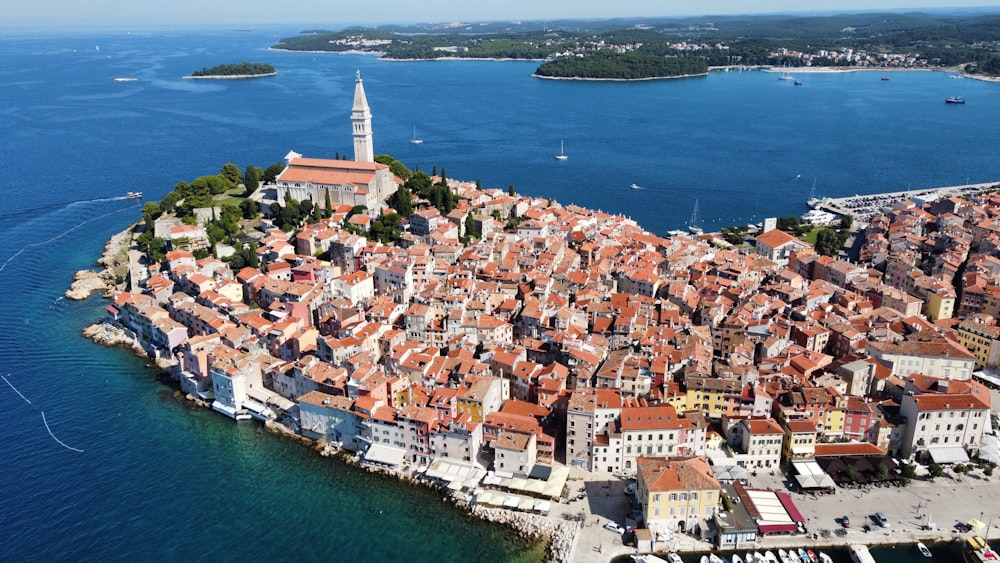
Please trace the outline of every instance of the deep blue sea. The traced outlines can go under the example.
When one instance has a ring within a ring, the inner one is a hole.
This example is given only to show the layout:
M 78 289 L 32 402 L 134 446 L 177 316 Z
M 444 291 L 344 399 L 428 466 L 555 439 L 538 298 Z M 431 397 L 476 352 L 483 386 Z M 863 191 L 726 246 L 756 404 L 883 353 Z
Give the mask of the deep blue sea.
M 763 72 L 716 73 L 704 78 L 634 83 L 548 81 L 531 78 L 536 62 L 387 62 L 368 56 L 272 52 L 266 47 L 296 30 L 137 30 L 99 32 L 0 31 L 0 242 L 0 371 L 25 397 L 0 381 L 0 561 L 156 560 L 281 560 L 532 561 L 540 557 L 501 528 L 470 521 L 430 494 L 352 470 L 260 430 L 178 402 L 141 362 L 125 351 L 103 349 L 78 336 L 80 329 L 101 315 L 106 301 L 72 303 L 60 298 L 76 270 L 93 265 L 107 238 L 137 218 L 139 204 L 120 198 L 126 191 L 141 191 L 156 201 L 179 181 L 217 172 L 224 162 L 265 167 L 291 151 L 326 158 L 351 152 L 349 116 L 356 70 L 361 70 L 372 110 L 376 153 L 390 153 L 411 167 L 446 169 L 449 176 L 575 204 L 626 214 L 658 234 L 685 224 L 697 199 L 705 227 L 716 227 L 802 212 L 811 187 L 828 196 L 1000 180 L 1000 146 L 991 138 L 1000 118 L 1000 85 L 950 79 L 943 73 L 901 72 L 882 82 L 877 73 L 802 75 L 800 87 Z M 179 78 L 203 67 L 243 61 L 273 63 L 280 75 L 251 81 L 192 81 Z M 964 95 L 966 106 L 945 106 L 950 95 Z M 561 141 L 570 159 L 555 161 Z M 409 144 L 415 126 L 424 144 Z

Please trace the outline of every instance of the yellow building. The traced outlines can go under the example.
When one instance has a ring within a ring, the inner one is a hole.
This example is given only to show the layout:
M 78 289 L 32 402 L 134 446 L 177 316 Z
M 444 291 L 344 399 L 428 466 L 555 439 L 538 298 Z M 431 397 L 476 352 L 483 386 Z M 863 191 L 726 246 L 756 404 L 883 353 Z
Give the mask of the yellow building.
M 705 459 L 700 457 L 684 458 L 640 457 L 637 461 L 637 499 L 641 504 L 646 526 L 655 532 L 673 531 L 679 529 L 692 533 L 696 527 L 706 530 L 706 521 L 713 517 L 720 501 L 721 487 L 713 475 L 710 467 Z
M 809 420 L 791 420 L 784 422 L 783 427 L 785 432 L 782 457 L 785 463 L 796 460 L 805 459 L 811 459 L 815 457 L 816 434 L 816 428 L 814 423 Z
M 996 368 L 1000 359 L 1000 327 L 973 319 L 963 321 L 957 325 L 955 332 L 958 338 L 959 343 L 976 356 L 975 369 L 981 369 L 985 367 Z
M 737 414 L 740 404 L 741 383 L 740 379 L 726 379 L 710 377 L 686 377 L 687 387 L 685 411 L 700 411 L 712 418 L 720 418 Z

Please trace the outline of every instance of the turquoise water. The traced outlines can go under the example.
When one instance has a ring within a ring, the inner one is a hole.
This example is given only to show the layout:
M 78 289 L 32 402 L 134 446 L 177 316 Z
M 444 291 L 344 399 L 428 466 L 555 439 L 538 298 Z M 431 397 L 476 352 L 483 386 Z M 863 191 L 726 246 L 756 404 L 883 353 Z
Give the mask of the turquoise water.
M 1000 116 L 996 85 L 949 79 L 938 73 L 895 73 L 887 84 L 872 73 L 812 77 L 798 89 L 760 72 L 716 74 L 700 79 L 629 84 L 579 83 L 531 79 L 535 63 L 443 62 L 387 62 L 368 57 L 270 52 L 265 47 L 292 30 L 250 32 L 174 30 L 34 35 L 22 32 L 0 33 L 0 153 L 4 167 L 0 238 L 0 370 L 31 404 L 0 382 L 2 485 L 0 560 L 188 559 L 221 560 L 255 559 L 457 561 L 538 559 L 540 555 L 500 528 L 468 520 L 431 494 L 349 469 L 261 430 L 178 402 L 131 353 L 98 347 L 79 337 L 79 329 L 101 315 L 106 301 L 72 303 L 60 298 L 76 270 L 92 265 L 108 237 L 138 217 L 138 204 L 119 197 L 136 189 L 157 200 L 179 181 L 218 171 L 222 163 L 269 165 L 291 149 L 312 157 L 350 151 L 349 115 L 355 70 L 361 69 L 373 111 L 376 151 L 391 153 L 410 166 L 447 168 L 448 175 L 500 187 L 630 215 L 660 234 L 686 222 L 696 198 L 707 227 L 801 212 L 814 177 L 819 192 L 830 196 L 1000 179 L 998 147 L 985 137 Z M 244 60 L 273 63 L 281 73 L 273 78 L 235 82 L 182 81 L 179 77 L 201 67 Z M 965 107 L 944 106 L 949 94 L 967 98 Z M 53 434 L 76 452 L 51 439 L 40 416 L 43 410 Z M 563 139 L 570 160 L 554 160 Z M 409 144 L 414 124 L 425 143 Z M 115 83 L 114 77 L 137 77 L 137 82 Z

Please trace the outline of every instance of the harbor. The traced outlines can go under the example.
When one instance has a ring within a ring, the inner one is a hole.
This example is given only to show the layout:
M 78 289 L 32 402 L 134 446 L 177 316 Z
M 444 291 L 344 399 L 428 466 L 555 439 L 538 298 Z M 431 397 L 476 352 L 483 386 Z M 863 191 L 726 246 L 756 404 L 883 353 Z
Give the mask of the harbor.
M 865 224 L 875 215 L 888 212 L 896 203 L 908 199 L 913 200 L 918 205 L 953 196 L 964 198 L 983 193 L 1000 189 L 1000 182 L 987 182 L 932 188 L 910 189 L 902 191 L 879 193 L 837 198 L 812 198 L 807 202 L 812 208 L 839 215 L 852 215 L 856 223 Z

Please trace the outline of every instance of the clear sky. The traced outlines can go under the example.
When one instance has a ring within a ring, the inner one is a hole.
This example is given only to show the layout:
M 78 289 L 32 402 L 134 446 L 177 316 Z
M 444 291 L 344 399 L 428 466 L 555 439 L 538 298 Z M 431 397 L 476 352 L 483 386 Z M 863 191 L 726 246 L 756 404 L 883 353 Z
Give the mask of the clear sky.
M 567 19 L 572 18 L 639 17 L 764 13 L 793 13 L 807 11 L 895 10 L 948 7 L 952 4 L 971 7 L 985 6 L 1000 7 L 1000 0 L 819 0 L 758 0 L 754 2 L 743 0 L 619 0 L 615 1 L 575 0 L 496 0 L 492 1 L 426 0 L 173 0 L 151 2 L 144 0 L 27 0 L 6 3 L 0 25 L 73 25 L 88 26 L 214 24 L 306 23 L 319 25 L 433 22 Z

